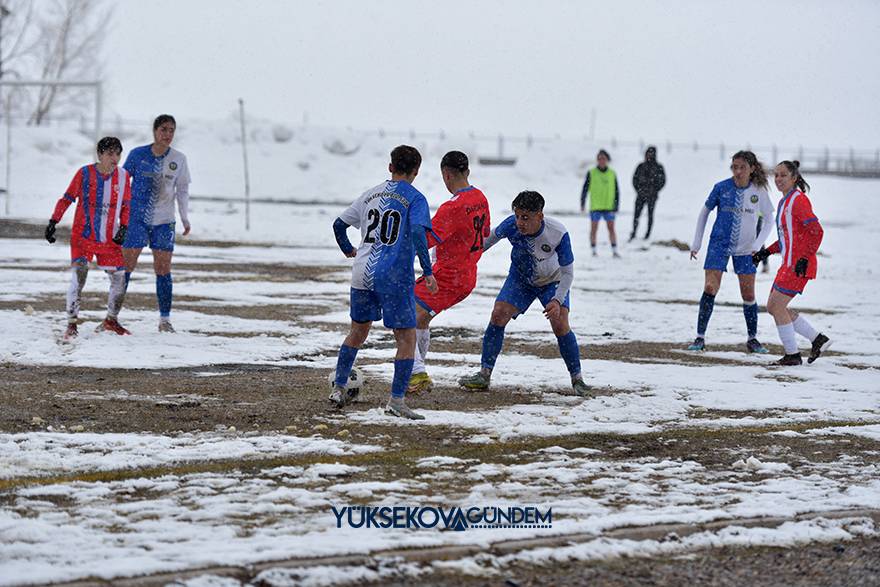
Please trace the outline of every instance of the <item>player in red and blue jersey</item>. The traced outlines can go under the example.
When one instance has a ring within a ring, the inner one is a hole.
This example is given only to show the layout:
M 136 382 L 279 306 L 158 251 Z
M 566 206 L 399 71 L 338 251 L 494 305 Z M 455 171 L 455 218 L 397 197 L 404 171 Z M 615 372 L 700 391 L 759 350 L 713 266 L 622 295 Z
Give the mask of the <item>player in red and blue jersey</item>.
M 171 147 L 176 129 L 176 122 L 173 116 L 164 113 L 156 118 L 153 125 L 154 143 L 132 149 L 123 167 L 132 175 L 132 202 L 131 221 L 123 247 L 126 264 L 126 287 L 144 246 L 150 245 L 156 279 L 156 290 L 160 316 L 158 328 L 160 332 L 174 332 L 170 319 L 173 291 L 171 267 L 175 236 L 175 201 L 184 228 L 183 235 L 189 234 L 191 227 L 188 217 L 188 206 L 190 175 L 186 158 L 181 152 Z
M 413 367 L 416 325 L 413 262 L 418 255 L 426 286 L 432 293 L 437 292 L 437 284 L 432 272 L 426 236 L 431 231 L 431 221 L 426 198 L 412 184 L 421 166 L 421 154 L 411 146 L 401 145 L 392 150 L 389 168 L 392 177 L 364 193 L 338 217 L 333 226 L 337 243 L 346 257 L 354 257 L 350 297 L 350 331 L 339 351 L 333 389 L 329 399 L 339 409 L 355 399 L 345 389 L 358 351 L 367 338 L 372 322 L 381 319 L 386 327 L 393 329 L 397 345 L 391 394 L 386 410 L 391 415 L 413 419 L 425 419 L 405 405 L 404 398 Z M 356 249 L 347 238 L 346 231 L 351 226 L 361 229 L 361 245 Z
M 409 383 L 408 394 L 429 390 L 432 383 L 426 371 L 425 360 L 430 344 L 430 322 L 436 315 L 462 301 L 469 295 L 476 285 L 477 273 L 477 264 L 482 255 L 484 241 L 490 234 L 490 215 L 488 203 L 484 194 L 469 183 L 469 162 L 466 155 L 459 151 L 449 151 L 441 161 L 440 167 L 444 183 L 452 197 L 440 206 L 431 221 L 433 234 L 428 235 L 429 247 L 435 247 L 436 259 L 432 269 L 440 291 L 431 293 L 423 279 L 417 280 L 415 288 L 416 306 L 416 343 L 413 372 Z
M 783 196 L 777 207 L 776 223 L 778 240 L 766 249 L 762 249 L 752 256 L 755 266 L 772 254 L 781 253 L 782 261 L 768 299 L 767 310 L 774 318 L 786 354 L 776 362 L 781 365 L 802 365 L 802 358 L 797 345 L 795 334 L 799 334 L 811 341 L 811 352 L 807 362 L 813 363 L 831 344 L 829 337 L 815 330 L 805 317 L 788 307 L 795 295 L 802 294 L 806 284 L 817 276 L 817 254 L 824 232 L 806 194 L 810 187 L 800 173 L 798 161 L 782 161 L 775 169 L 775 184 Z
M 58 201 L 44 234 L 49 243 L 55 243 L 56 226 L 70 205 L 75 203 L 76 207 L 71 236 L 71 281 L 67 294 L 67 314 L 68 324 L 64 337 L 68 339 L 77 336 L 78 315 L 81 303 L 81 293 L 86 283 L 89 262 L 96 257 L 98 267 L 105 270 L 110 279 L 110 285 L 106 317 L 98 328 L 122 335 L 130 334 L 117 320 L 125 295 L 124 264 L 121 247 L 129 220 L 131 190 L 128 172 L 117 166 L 123 149 L 117 137 L 104 137 L 97 144 L 98 162 L 79 169 L 62 197 Z

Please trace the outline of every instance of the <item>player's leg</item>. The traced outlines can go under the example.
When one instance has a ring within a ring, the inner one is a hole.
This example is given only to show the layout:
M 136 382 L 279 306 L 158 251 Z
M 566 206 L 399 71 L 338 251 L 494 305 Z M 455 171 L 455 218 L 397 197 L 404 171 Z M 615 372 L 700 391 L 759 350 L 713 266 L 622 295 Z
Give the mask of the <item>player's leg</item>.
M 645 199 L 641 196 L 637 195 L 635 203 L 635 207 L 634 214 L 632 231 L 629 238 L 629 242 L 635 239 L 636 235 L 641 214 L 645 203 Z
M 159 310 L 159 332 L 175 332 L 170 320 L 173 296 L 173 280 L 171 270 L 174 245 L 174 223 L 150 227 L 150 245 L 153 255 L 153 264 L 156 277 L 156 292 Z
M 367 290 L 360 290 L 352 288 L 350 292 L 350 313 L 351 321 L 350 330 L 339 350 L 337 360 L 334 382 L 334 388 L 331 392 L 330 401 L 340 408 L 354 399 L 345 393 L 345 388 L 359 350 L 367 338 L 373 321 L 382 318 L 381 305 L 375 293 Z
M 788 307 L 789 314 L 795 333 L 807 339 L 811 344 L 811 351 L 808 359 L 808 363 L 812 363 L 826 350 L 831 346 L 832 340 L 824 334 L 819 332 L 813 326 L 802 314 Z
M 125 262 L 120 248 L 113 247 L 104 249 L 97 253 L 98 266 L 107 273 L 110 283 L 108 294 L 107 315 L 96 331 L 106 330 L 121 335 L 130 334 L 130 332 L 119 324 L 118 315 L 123 304 L 126 291 L 125 274 Z
M 647 197 L 647 228 L 646 233 L 644 237 L 645 241 L 649 239 L 652 231 L 654 220 L 654 212 L 657 199 L 657 195 Z
M 705 350 L 705 336 L 709 321 L 714 309 L 714 301 L 720 286 L 723 271 L 718 269 L 706 269 L 705 274 L 704 291 L 700 299 L 697 324 L 696 337 L 694 341 L 688 348 L 688 350 Z
M 597 256 L 597 235 L 599 223 L 600 214 L 595 212 L 590 213 L 591 218 L 590 225 L 590 244 L 592 251 L 592 256 Z
M 800 365 L 802 361 L 795 337 L 795 331 L 788 306 L 793 297 L 798 292 L 790 291 L 783 291 L 774 284 L 769 296 L 767 304 L 767 310 L 773 316 L 785 354 L 777 363 L 781 365 Z
M 508 301 L 504 301 L 499 293 L 499 299 L 496 299 L 490 319 L 482 340 L 481 367 L 480 371 L 473 375 L 464 377 L 459 380 L 460 385 L 471 390 L 484 390 L 488 389 L 492 372 L 494 369 L 497 358 L 501 351 L 503 346 L 505 328 L 511 319 L 524 311 L 528 304 L 522 309 L 514 305 Z
M 126 290 L 127 289 L 131 275 L 137 266 L 139 257 L 143 249 L 149 242 L 148 228 L 142 223 L 133 221 L 129 223 L 122 249 L 122 253 L 125 265 L 125 273 L 124 278 Z
M 589 388 L 583 380 L 579 347 L 575 333 L 571 330 L 569 322 L 570 306 L 570 296 L 567 294 L 561 305 L 559 314 L 554 318 L 550 320 L 551 329 L 556 337 L 560 354 L 564 361 L 570 376 L 573 389 L 577 395 L 584 396 L 589 395 Z M 543 287 L 538 296 L 542 306 L 546 307 L 556 293 L 556 283 Z
M 412 372 L 406 393 L 412 394 L 430 390 L 432 386 L 432 382 L 426 371 L 425 361 L 430 345 L 430 323 L 433 317 L 433 312 L 428 310 L 417 296 L 416 315 L 416 328 L 415 332 L 416 340 L 414 352 L 414 360 Z
M 86 283 L 88 272 L 88 262 L 86 257 L 81 257 L 72 261 L 71 266 L 71 278 L 66 297 L 66 309 L 68 325 L 65 334 L 65 338 L 77 337 L 77 329 L 78 315 L 81 305 L 81 293 Z
M 386 407 L 386 413 L 396 416 L 416 420 L 421 420 L 425 417 L 415 412 L 406 405 L 405 400 L 406 390 L 412 374 L 416 341 L 416 306 L 414 292 L 411 290 L 386 294 L 380 294 L 383 318 L 383 324 L 387 327 L 393 329 L 397 347 L 394 363 L 394 371 L 389 401 Z
M 749 255 L 734 256 L 734 268 L 738 278 L 741 295 L 743 302 L 743 312 L 747 330 L 747 352 L 753 353 L 766 354 L 768 350 L 757 340 L 758 316 L 758 307 L 755 297 L 755 281 L 756 269 Z
M 606 212 L 606 222 L 613 255 L 615 257 L 619 257 L 617 250 L 617 240 L 615 228 L 615 216 L 613 212 Z

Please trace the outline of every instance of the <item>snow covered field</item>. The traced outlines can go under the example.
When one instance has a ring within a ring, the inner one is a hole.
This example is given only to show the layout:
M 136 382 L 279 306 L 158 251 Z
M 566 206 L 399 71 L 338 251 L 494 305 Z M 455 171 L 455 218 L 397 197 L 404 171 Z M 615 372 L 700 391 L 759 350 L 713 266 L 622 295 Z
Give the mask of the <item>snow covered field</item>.
M 506 216 L 515 193 L 529 187 L 545 194 L 548 212 L 568 225 L 576 258 L 571 320 L 581 346 L 585 373 L 597 396 L 584 400 L 568 395 L 568 378 L 546 321 L 536 307 L 512 323 L 492 382 L 497 404 L 463 409 L 454 382 L 479 364 L 479 339 L 507 269 L 509 249 L 503 242 L 484 256 L 475 293 L 439 319 L 428 371 L 440 389 L 410 402 L 428 418 L 421 424 L 389 418 L 377 408 L 388 392 L 394 348 L 379 327 L 358 359 L 370 380 L 361 403 L 345 413 L 310 413 L 309 426 L 164 432 L 133 426 L 126 432 L 100 431 L 68 420 L 63 431 L 39 413 L 19 412 L 0 428 L 0 585 L 115 577 L 306 558 L 374 554 L 403 548 L 488 547 L 511 540 L 578 535 L 572 546 L 528 547 L 505 555 L 473 554 L 425 563 L 384 561 L 379 567 L 261 567 L 264 584 L 316 584 L 422 576 L 447 570 L 467 575 L 494 575 L 514 561 L 587 560 L 616 556 L 652 556 L 725 545 L 785 546 L 877 535 L 880 504 L 880 300 L 875 293 L 880 231 L 880 182 L 808 176 L 814 208 L 825 229 L 817 278 L 793 305 L 835 341 L 832 354 L 799 368 L 767 368 L 780 349 L 771 316 L 761 312 L 759 338 L 775 351 L 769 356 L 747 355 L 739 291 L 732 275 L 723 280 L 708 335 L 709 351 L 697 357 L 682 350 L 695 334 L 696 306 L 703 284 L 702 260 L 692 261 L 670 241 L 691 242 L 696 215 L 713 183 L 727 176 L 728 161 L 706 152 L 659 152 L 670 181 L 660 197 L 653 239 L 621 245 L 622 259 L 612 259 L 603 226 L 598 259 L 589 255 L 586 220 L 577 213 L 582 177 L 598 146 L 563 141 L 533 146 L 512 169 L 472 166 L 471 180 L 490 197 L 494 224 Z M 23 367 L 53 378 L 53 370 L 99 367 L 138 376 L 178 368 L 212 381 L 231 376 L 217 365 L 289 369 L 290 393 L 324 397 L 324 388 L 313 383 L 332 369 L 347 320 L 347 262 L 337 250 L 329 225 L 349 200 L 385 178 L 388 151 L 402 141 L 330 129 L 294 129 L 290 140 L 273 123 L 254 124 L 251 173 L 254 197 L 296 200 L 304 204 L 253 204 L 251 231 L 244 231 L 243 204 L 195 199 L 190 207 L 194 233 L 176 248 L 174 337 L 156 333 L 148 253 L 129 290 L 132 302 L 119 319 L 135 334 L 120 338 L 84 329 L 74 345 L 59 345 L 68 259 L 67 243 L 46 244 L 38 226 L 31 239 L 5 233 L 0 240 L 0 362 L 11 376 Z M 16 129 L 11 217 L 42 225 L 77 167 L 88 161 L 89 141 L 72 132 Z M 462 531 L 338 528 L 331 506 L 349 505 L 530 506 L 553 509 L 553 528 L 472 528 Z M 234 126 L 220 123 L 182 124 L 177 146 L 189 156 L 195 194 L 239 197 L 242 191 Z M 156 401 L 218 403 L 228 400 L 189 391 L 172 396 L 121 388 L 112 392 L 60 381 L 54 390 L 58 402 L 87 401 L 97 406 Z M 425 160 L 416 184 L 435 208 L 446 198 L 437 166 L 446 149 L 477 149 L 466 137 L 416 142 Z M 619 537 L 612 532 L 661 524 L 700 524 L 731 522 L 675 541 Z M 632 150 L 612 151 L 622 190 L 618 235 L 625 242 L 634 198 L 628 181 L 640 154 Z M 106 276 L 92 270 L 83 315 L 94 322 L 102 318 Z M 0 383 L 2 395 L 26 406 L 27 399 L 13 382 Z M 422 432 L 452 439 L 447 443 L 405 446 Z M 757 298 L 765 303 L 773 274 L 757 274 Z M 788 520 L 744 529 L 737 521 L 766 516 Z M 122 137 L 127 151 L 147 137 Z M 794 521 L 797 515 L 835 514 Z M 333 155 L 340 145 L 355 155 Z

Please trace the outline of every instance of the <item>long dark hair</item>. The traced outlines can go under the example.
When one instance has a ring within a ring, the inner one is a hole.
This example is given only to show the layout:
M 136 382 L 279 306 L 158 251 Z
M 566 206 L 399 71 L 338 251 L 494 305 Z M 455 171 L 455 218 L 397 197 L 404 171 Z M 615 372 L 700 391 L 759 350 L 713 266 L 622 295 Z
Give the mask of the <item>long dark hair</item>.
M 811 188 L 799 171 L 800 163 L 798 160 L 791 161 L 785 160 L 778 164 L 780 165 L 784 165 L 792 176 L 795 177 L 795 186 L 803 192 L 808 192 Z
M 732 161 L 738 159 L 744 160 L 749 165 L 753 168 L 753 170 L 750 175 L 750 180 L 757 185 L 766 189 L 768 185 L 767 173 L 763 165 L 754 153 L 750 151 L 742 150 L 735 153 L 732 157 Z

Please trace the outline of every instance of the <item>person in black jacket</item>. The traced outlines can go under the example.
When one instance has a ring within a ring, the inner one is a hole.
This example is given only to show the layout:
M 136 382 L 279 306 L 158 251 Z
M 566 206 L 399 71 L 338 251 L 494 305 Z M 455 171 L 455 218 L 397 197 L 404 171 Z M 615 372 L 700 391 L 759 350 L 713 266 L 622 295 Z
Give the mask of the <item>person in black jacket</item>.
M 633 186 L 637 194 L 636 198 L 632 232 L 628 241 L 635 240 L 640 216 L 643 208 L 647 203 L 648 213 L 648 221 L 647 230 L 644 238 L 647 240 L 650 236 L 653 225 L 654 210 L 659 191 L 664 187 L 666 180 L 664 167 L 656 161 L 656 150 L 655 146 L 649 146 L 645 153 L 645 160 L 637 166 L 633 176 Z

